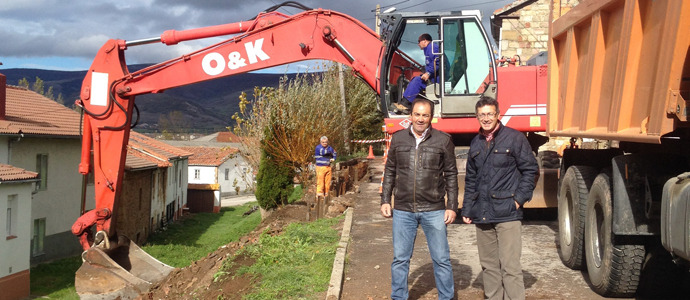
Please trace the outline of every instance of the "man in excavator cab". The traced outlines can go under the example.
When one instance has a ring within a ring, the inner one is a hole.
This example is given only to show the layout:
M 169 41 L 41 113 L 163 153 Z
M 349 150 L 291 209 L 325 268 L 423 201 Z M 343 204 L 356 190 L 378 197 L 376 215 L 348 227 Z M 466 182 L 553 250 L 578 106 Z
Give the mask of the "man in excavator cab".
M 425 33 L 419 36 L 418 41 L 418 45 L 421 50 L 423 50 L 425 58 L 425 71 L 422 75 L 413 77 L 406 87 L 402 96 L 397 103 L 393 103 L 395 107 L 395 111 L 393 112 L 400 113 L 409 114 L 411 103 L 420 92 L 426 89 L 428 82 L 437 83 L 440 81 L 441 69 L 441 56 L 444 60 L 444 66 L 449 65 L 448 59 L 443 55 L 440 54 L 439 45 L 432 42 L 431 34 Z

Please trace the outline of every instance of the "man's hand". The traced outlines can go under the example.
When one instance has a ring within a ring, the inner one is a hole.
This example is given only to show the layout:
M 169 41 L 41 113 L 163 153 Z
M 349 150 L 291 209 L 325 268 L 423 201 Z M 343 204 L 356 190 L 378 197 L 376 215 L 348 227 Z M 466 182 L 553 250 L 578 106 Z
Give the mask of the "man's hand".
M 381 208 L 381 215 L 386 218 L 390 218 L 392 215 L 391 209 L 391 205 L 386 203 L 387 204 L 382 204 L 380 210 Z
M 464 217 L 462 217 L 463 222 L 467 224 L 471 224 L 472 222 L 471 218 L 467 217 L 462 216 Z
M 516 209 L 517 211 L 520 207 L 520 204 L 516 201 L 515 200 Z
M 420 77 L 423 81 L 427 81 L 429 79 L 430 75 L 429 73 L 425 73 L 420 76 Z
M 444 219 L 444 223 L 447 225 L 453 222 L 454 222 L 455 219 L 457 214 L 456 213 L 454 210 L 445 210 Z

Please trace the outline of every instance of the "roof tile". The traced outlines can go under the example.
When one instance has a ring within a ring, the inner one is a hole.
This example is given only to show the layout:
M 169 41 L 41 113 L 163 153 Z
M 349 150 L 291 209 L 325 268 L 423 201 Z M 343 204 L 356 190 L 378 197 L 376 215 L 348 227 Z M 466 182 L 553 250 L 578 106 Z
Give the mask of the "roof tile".
M 0 182 L 33 179 L 38 177 L 38 173 L 29 171 L 9 165 L 4 164 L 0 164 Z
M 37 93 L 21 87 L 11 86 L 6 86 L 6 116 L 4 120 L 0 120 L 0 134 L 20 134 L 51 135 L 80 137 L 81 118 L 80 114 L 60 104 Z
M 132 169 L 149 168 L 157 166 L 160 167 L 168 167 L 172 165 L 169 161 L 172 159 L 188 157 L 192 155 L 192 153 L 177 147 L 172 146 L 165 143 L 136 132 L 131 131 L 128 145 L 126 165 L 126 169 Z
M 231 158 L 234 154 L 239 152 L 239 149 L 231 147 L 181 147 L 183 150 L 191 152 L 194 155 L 189 158 L 189 165 L 212 166 L 218 166 L 227 160 Z

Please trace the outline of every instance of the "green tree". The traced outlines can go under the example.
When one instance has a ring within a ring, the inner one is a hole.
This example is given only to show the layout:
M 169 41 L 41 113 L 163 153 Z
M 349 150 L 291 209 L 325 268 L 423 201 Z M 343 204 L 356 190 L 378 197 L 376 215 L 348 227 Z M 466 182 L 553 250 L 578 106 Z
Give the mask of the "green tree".
M 42 95 L 45 95 L 44 86 L 44 81 L 38 77 L 36 77 L 36 79 L 34 83 L 32 84 L 31 89 L 33 91 Z
M 29 89 L 30 84 L 26 78 L 23 78 L 18 81 L 18 86 L 23 87 L 27 89 Z
M 381 130 L 383 122 L 382 114 L 377 110 L 376 95 L 369 86 L 354 76 L 345 76 L 346 101 L 348 114 L 343 116 L 341 103 L 337 65 L 332 65 L 323 72 L 310 74 L 298 74 L 293 80 L 288 80 L 286 76 L 282 77 L 278 89 L 254 87 L 254 98 L 250 100 L 244 92 L 240 97 L 239 112 L 232 117 L 236 124 L 232 130 L 243 140 L 243 153 L 250 161 L 254 170 L 258 169 L 263 179 L 264 169 L 273 165 L 290 166 L 298 175 L 302 184 L 310 184 L 311 176 L 307 168 L 314 160 L 314 148 L 322 135 L 328 136 L 329 142 L 341 155 L 346 154 L 343 148 L 345 130 L 350 130 L 352 139 L 378 139 L 383 137 Z M 257 174 L 257 198 L 260 183 Z M 268 158 L 272 162 L 264 162 Z
M 60 92 L 56 97 L 54 94 L 54 90 L 53 86 L 49 86 L 47 91 L 45 91 L 45 84 L 43 80 L 37 76 L 35 82 L 31 83 L 25 78 L 20 79 L 18 82 L 18 86 L 26 88 L 44 96 L 45 97 L 55 101 L 63 105 L 64 105 L 64 100 L 62 95 Z
M 289 195 L 291 194 L 293 189 L 292 180 L 294 173 L 293 168 L 279 163 L 273 159 L 263 150 L 257 177 L 257 185 L 255 194 L 257 201 L 262 208 L 267 209 L 272 209 L 287 203 Z

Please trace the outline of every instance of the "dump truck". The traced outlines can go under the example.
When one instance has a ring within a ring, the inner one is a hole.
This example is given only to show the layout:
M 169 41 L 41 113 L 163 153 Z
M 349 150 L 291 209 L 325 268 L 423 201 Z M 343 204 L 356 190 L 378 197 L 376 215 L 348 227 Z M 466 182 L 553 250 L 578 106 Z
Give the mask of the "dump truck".
M 592 290 L 603 296 L 630 297 L 636 293 L 651 261 L 649 257 L 659 250 L 681 266 L 690 261 L 690 127 L 687 102 L 690 97 L 690 1 L 662 0 L 585 0 L 563 15 L 556 5 L 552 4 L 548 57 L 548 75 L 547 132 L 549 136 L 571 138 L 571 146 L 563 152 L 558 185 L 558 203 L 559 255 L 566 266 L 587 271 Z

